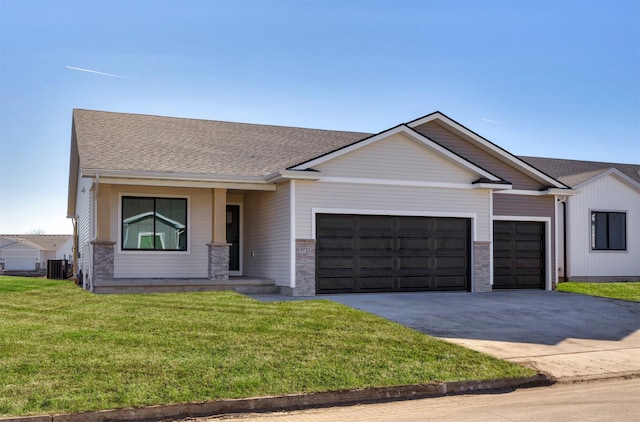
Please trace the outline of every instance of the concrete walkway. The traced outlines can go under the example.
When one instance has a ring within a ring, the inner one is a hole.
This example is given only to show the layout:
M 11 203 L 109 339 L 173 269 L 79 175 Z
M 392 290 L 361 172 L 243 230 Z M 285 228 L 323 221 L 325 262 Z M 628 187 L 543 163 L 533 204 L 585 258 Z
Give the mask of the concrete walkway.
M 528 365 L 560 381 L 570 381 L 627 376 L 640 376 L 640 303 L 550 291 L 501 291 L 490 293 L 411 293 L 326 295 L 315 298 L 331 300 L 378 315 L 436 337 L 507 360 Z M 255 296 L 262 300 L 276 300 L 277 296 Z

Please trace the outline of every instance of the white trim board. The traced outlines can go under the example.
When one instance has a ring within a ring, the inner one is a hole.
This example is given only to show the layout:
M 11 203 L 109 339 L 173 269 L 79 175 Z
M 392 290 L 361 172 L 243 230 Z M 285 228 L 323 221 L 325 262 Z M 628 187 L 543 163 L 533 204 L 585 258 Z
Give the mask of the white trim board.
M 289 208 L 290 216 L 290 282 L 290 286 L 292 289 L 296 287 L 296 221 L 295 180 L 291 180 L 290 183 L 290 210 Z M 311 226 L 316 226 L 313 222 Z

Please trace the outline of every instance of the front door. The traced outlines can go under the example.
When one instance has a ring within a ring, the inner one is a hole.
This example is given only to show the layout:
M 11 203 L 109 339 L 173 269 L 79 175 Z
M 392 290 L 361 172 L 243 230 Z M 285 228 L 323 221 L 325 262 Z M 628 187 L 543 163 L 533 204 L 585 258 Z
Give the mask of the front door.
M 239 205 L 227 205 L 226 210 L 226 241 L 230 244 L 229 261 L 229 271 L 240 271 L 240 209 Z

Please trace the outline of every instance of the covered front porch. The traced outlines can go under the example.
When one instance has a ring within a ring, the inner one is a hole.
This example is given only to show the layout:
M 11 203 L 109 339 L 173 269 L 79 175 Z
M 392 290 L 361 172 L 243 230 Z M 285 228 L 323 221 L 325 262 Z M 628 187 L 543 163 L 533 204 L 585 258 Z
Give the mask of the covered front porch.
M 278 194 L 276 184 L 225 184 L 219 187 L 207 188 L 188 186 L 161 186 L 131 185 L 119 180 L 104 178 L 92 186 L 96 219 L 94 239 L 88 243 L 85 253 L 86 269 L 82 281 L 84 287 L 97 293 L 131 293 L 230 290 L 255 293 L 273 293 L 278 291 L 273 269 L 260 267 L 261 259 L 269 259 L 269 233 L 264 233 L 260 207 L 269 205 Z M 184 210 L 160 213 L 160 201 L 164 207 L 169 200 L 177 208 L 184 203 Z M 154 204 L 150 211 L 141 210 L 136 201 Z M 245 263 L 248 259 L 256 262 Z

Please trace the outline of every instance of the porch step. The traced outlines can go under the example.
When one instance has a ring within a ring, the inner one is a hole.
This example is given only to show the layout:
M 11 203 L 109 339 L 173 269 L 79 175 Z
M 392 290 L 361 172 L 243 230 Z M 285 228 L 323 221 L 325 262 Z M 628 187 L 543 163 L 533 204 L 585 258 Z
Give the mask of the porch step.
M 278 293 L 279 289 L 273 280 L 264 278 L 244 277 L 230 277 L 230 280 L 218 281 L 206 279 L 113 279 L 107 284 L 94 286 L 94 292 L 101 294 L 120 294 L 159 293 L 188 292 L 210 291 L 221 290 L 232 290 L 242 294 L 265 294 Z

